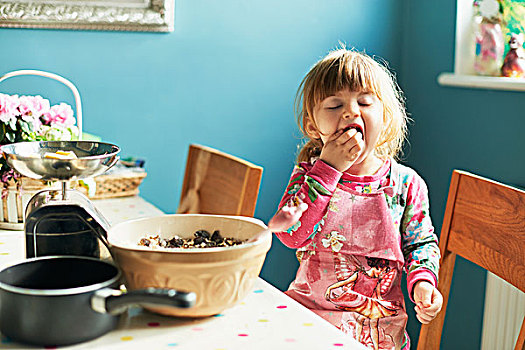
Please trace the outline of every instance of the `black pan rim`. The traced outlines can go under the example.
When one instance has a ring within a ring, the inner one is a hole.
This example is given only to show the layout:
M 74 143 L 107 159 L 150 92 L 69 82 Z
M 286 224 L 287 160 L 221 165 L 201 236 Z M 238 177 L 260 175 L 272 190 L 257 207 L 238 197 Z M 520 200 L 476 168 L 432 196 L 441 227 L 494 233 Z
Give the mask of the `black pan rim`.
M 115 276 L 103 282 L 80 287 L 60 289 L 37 289 L 18 287 L 0 281 L 0 290 L 2 290 L 17 294 L 37 296 L 62 296 L 75 295 L 87 293 L 91 293 L 97 290 L 111 286 L 120 279 L 121 275 L 120 269 L 114 264 L 95 258 L 79 256 L 58 255 L 56 256 L 46 256 L 27 259 L 10 266 L 3 268 L 0 272 L 1 273 L 15 266 L 18 266 L 30 263 L 35 261 L 39 261 L 55 259 L 70 259 L 87 260 L 112 266 L 116 269 L 117 272 Z

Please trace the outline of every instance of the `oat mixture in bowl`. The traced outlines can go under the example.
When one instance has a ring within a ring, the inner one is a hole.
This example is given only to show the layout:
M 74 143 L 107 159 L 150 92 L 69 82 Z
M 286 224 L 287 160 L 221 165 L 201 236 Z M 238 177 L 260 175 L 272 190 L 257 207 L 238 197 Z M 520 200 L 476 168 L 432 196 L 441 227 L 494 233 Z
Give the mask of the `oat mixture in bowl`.
M 169 239 L 164 238 L 159 235 L 142 237 L 138 243 L 141 246 L 155 248 L 181 248 L 185 249 L 219 247 L 228 247 L 245 243 L 246 240 L 237 239 L 233 237 L 222 237 L 219 230 L 216 230 L 211 233 L 206 230 L 201 229 L 194 232 L 194 237 L 186 238 L 176 235 Z

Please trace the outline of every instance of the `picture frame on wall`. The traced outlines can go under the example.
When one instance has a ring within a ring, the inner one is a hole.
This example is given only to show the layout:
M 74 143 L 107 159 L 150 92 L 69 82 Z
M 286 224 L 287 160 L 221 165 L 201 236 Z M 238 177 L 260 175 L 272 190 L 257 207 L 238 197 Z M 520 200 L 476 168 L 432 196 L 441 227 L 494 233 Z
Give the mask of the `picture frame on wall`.
M 0 0 L 0 27 L 7 28 L 36 28 L 90 30 L 115 31 L 161 32 L 172 32 L 174 28 L 174 0 L 25 0 Z

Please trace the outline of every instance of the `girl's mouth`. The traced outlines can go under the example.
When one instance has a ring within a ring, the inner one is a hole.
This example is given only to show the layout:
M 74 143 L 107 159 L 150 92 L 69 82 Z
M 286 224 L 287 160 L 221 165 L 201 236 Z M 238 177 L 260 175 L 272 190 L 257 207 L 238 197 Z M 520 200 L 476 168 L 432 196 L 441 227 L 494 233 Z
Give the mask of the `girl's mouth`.
M 365 136 L 364 135 L 363 130 L 361 126 L 356 124 L 353 124 L 348 126 L 343 129 L 343 132 L 346 132 L 350 130 L 350 129 L 354 129 L 359 133 L 361 133 L 361 137 Z

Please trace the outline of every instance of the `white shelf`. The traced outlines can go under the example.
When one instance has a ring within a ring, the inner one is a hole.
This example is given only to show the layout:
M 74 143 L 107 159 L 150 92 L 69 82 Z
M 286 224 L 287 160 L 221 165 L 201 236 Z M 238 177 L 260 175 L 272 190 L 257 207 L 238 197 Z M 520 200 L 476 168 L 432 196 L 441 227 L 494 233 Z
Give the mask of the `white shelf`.
M 498 77 L 482 76 L 448 73 L 440 73 L 437 79 L 439 84 L 447 86 L 488 89 L 501 90 L 521 91 L 525 91 L 525 79 L 518 78 Z

